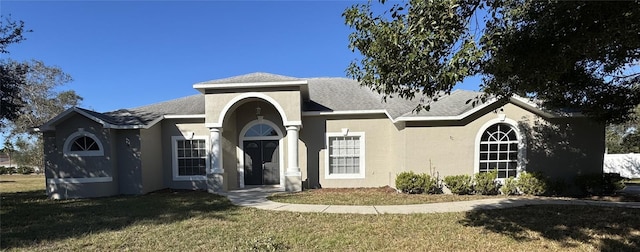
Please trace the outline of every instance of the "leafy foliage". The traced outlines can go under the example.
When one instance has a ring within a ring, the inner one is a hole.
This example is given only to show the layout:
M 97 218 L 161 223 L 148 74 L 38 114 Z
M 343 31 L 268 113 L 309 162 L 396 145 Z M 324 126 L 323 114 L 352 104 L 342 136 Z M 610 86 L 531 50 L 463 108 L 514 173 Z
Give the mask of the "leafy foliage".
M 415 194 L 427 193 L 432 194 L 441 193 L 441 188 L 438 184 L 438 181 L 427 174 L 417 174 L 412 171 L 402 172 L 397 175 L 395 182 L 397 190 L 398 190 L 404 193 Z
M 484 172 L 476 173 L 474 177 L 474 190 L 476 194 L 487 195 L 495 195 L 499 193 L 500 184 L 496 182 L 497 176 L 497 172 L 498 171 L 494 170 L 490 172 Z
M 27 32 L 31 32 L 30 28 L 25 30 L 23 21 L 15 21 L 8 17 L 0 17 L 0 53 L 8 53 L 7 47 L 11 44 L 18 43 L 26 39 L 23 34 Z
M 467 77 L 479 74 L 484 77 L 483 91 L 501 98 L 517 95 L 534 99 L 546 108 L 573 112 L 577 111 L 611 122 L 626 121 L 631 110 L 640 103 L 640 72 L 630 66 L 640 61 L 640 3 L 631 1 L 623 2 L 599 2 L 511 0 L 482 1 L 478 0 L 444 1 L 412 1 L 394 4 L 381 14 L 376 13 L 377 2 L 353 5 L 342 14 L 347 25 L 354 29 L 350 37 L 350 48 L 362 54 L 362 58 L 351 63 L 346 74 L 387 97 L 395 95 L 405 99 L 421 98 L 422 103 L 418 109 L 429 108 L 429 99 L 435 100 L 444 93 L 450 92 L 455 84 Z
M 21 64 L 27 66 L 28 70 L 25 76 L 26 85 L 21 86 L 18 93 L 23 102 L 22 107 L 19 112 L 17 117 L 13 121 L 11 125 L 11 134 L 22 134 L 31 132 L 32 128 L 42 125 L 56 115 L 73 106 L 77 106 L 82 99 L 72 90 L 57 92 L 60 87 L 72 81 L 71 76 L 64 72 L 59 67 L 46 65 L 41 61 L 35 60 L 19 63 L 9 60 L 15 64 Z
M 547 191 L 548 186 L 545 179 L 541 173 L 524 172 L 519 175 L 517 183 L 518 187 L 523 194 L 528 195 L 535 195 L 537 196 L 545 194 Z
M 19 94 L 20 89 L 26 85 L 25 77 L 29 67 L 20 63 L 4 60 L 0 60 L 0 131 L 4 126 L 4 120 L 13 120 L 18 117 L 19 111 L 22 107 L 24 103 Z M 31 31 L 24 29 L 24 23 L 21 21 L 14 21 L 7 17 L 6 18 L 0 17 L 0 54 L 8 54 L 7 47 L 11 44 L 18 43 L 24 40 L 23 33 Z
M 619 174 L 615 173 L 605 173 L 603 174 L 589 174 L 581 175 L 577 177 L 575 182 L 583 194 L 590 195 L 609 195 L 614 193 L 618 190 L 624 189 L 624 180 Z
M 9 59 L 2 59 L 0 63 L 0 131 L 4 132 L 8 130 L 11 141 L 5 142 L 5 151 L 7 143 L 15 142 L 18 149 L 15 150 L 17 163 L 24 165 L 42 166 L 43 158 L 42 140 L 40 135 L 34 135 L 33 128 L 43 124 L 69 107 L 77 105 L 83 99 L 73 91 L 58 91 L 61 86 L 73 80 L 58 67 L 45 65 L 42 61 L 34 60 L 23 62 L 19 62 Z M 26 39 L 23 34 L 32 30 L 25 30 L 23 21 L 13 21 L 9 18 L 0 19 L 0 53 L 5 54 L 9 53 L 6 47 L 11 44 L 18 43 Z
M 608 153 L 616 154 L 617 153 L 640 153 L 640 104 L 635 109 L 631 119 L 629 121 L 617 124 L 611 124 L 606 127 L 606 144 Z
M 35 172 L 34 168 L 26 166 L 22 166 L 17 168 L 17 173 L 24 174 L 22 175 L 27 175 Z
M 471 176 L 467 175 L 454 175 L 452 176 L 448 176 L 444 177 L 444 182 L 447 187 L 453 194 L 462 195 L 471 194 L 473 191 L 473 187 L 472 180 Z
M 517 195 L 519 194 L 518 187 L 518 181 L 511 177 L 504 180 L 504 184 L 500 187 L 500 192 L 504 195 Z
M 403 172 L 397 175 L 395 182 L 396 188 L 400 191 L 404 193 L 415 194 L 419 194 L 423 192 L 425 183 L 424 179 L 420 176 L 411 171 L 407 172 Z

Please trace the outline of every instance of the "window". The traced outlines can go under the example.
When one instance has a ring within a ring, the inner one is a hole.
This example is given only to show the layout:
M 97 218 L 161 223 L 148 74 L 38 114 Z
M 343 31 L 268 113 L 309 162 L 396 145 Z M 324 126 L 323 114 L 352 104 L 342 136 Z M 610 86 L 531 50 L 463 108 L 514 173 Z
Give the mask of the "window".
M 515 128 L 507 124 L 499 123 L 491 126 L 484 131 L 480 139 L 479 158 L 479 172 L 486 172 L 498 169 L 497 170 L 499 178 L 517 177 L 518 163 L 519 142 Z
M 327 141 L 326 178 L 364 178 L 364 133 L 355 133 L 349 132 L 348 134 L 336 133 L 327 133 Z
M 64 155 L 73 156 L 104 156 L 104 150 L 102 144 L 94 134 L 85 131 L 82 128 L 70 135 L 65 141 L 63 149 Z
M 278 136 L 278 132 L 272 127 L 266 124 L 257 124 L 253 126 L 247 130 L 244 136 L 247 137 L 253 137 L 274 136 Z
M 206 137 L 194 137 L 190 139 L 187 139 L 181 136 L 174 136 L 172 145 L 173 149 L 174 163 L 173 161 L 174 170 L 173 172 L 175 180 L 202 180 L 206 179 L 206 174 L 208 166 L 208 152 Z
M 71 144 L 70 151 L 96 151 L 100 149 L 98 145 L 94 139 L 90 137 L 86 136 L 83 136 L 78 138 Z

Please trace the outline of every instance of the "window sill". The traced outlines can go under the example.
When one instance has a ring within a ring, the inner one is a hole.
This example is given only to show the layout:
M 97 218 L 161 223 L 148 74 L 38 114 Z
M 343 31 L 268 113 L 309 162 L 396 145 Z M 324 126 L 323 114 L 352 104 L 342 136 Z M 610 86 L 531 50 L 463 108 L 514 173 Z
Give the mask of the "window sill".
M 325 175 L 325 179 L 361 179 L 365 179 L 365 175 L 363 174 L 334 174 L 332 175 Z
M 173 178 L 174 181 L 202 181 L 207 180 L 207 177 L 205 176 L 178 176 Z

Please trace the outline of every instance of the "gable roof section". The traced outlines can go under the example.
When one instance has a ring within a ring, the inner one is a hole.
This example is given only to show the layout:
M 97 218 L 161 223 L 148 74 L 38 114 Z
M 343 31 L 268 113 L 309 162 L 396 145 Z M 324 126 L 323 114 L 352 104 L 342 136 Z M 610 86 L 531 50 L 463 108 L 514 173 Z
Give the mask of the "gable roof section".
M 252 73 L 220 79 L 213 80 L 197 83 L 194 85 L 205 84 L 229 84 L 233 83 L 237 84 L 244 83 L 251 83 L 274 82 L 279 82 L 296 81 L 303 80 L 298 78 L 293 77 L 274 74 L 261 72 L 255 72 L 257 73 Z
M 409 121 L 461 120 L 490 105 L 500 101 L 496 98 L 489 99 L 483 103 L 474 105 L 469 101 L 480 96 L 481 92 L 462 90 L 456 90 L 449 94 L 445 94 L 436 101 L 429 102 L 430 110 L 413 111 L 419 104 L 419 98 L 408 100 L 396 97 L 390 97 L 383 101 L 383 96 L 361 85 L 355 80 L 344 78 L 313 78 L 303 79 L 266 73 L 254 73 L 244 75 L 198 83 L 193 88 L 219 86 L 242 87 L 243 84 L 249 87 L 259 87 L 272 85 L 299 85 L 305 88 L 304 92 L 308 92 L 308 97 L 303 104 L 303 116 L 338 115 L 371 114 L 384 114 L 394 122 Z M 61 121 L 66 119 L 76 113 L 84 116 L 101 124 L 104 128 L 127 129 L 149 128 L 164 118 L 204 118 L 205 110 L 205 94 L 197 94 L 189 96 L 130 109 L 122 109 L 110 112 L 102 113 L 76 107 L 71 108 L 57 116 L 42 126 L 40 130 L 51 130 Z M 519 97 L 511 97 L 509 101 L 547 118 L 562 116 L 577 116 L 574 114 L 549 112 L 541 109 L 534 103 L 527 99 Z

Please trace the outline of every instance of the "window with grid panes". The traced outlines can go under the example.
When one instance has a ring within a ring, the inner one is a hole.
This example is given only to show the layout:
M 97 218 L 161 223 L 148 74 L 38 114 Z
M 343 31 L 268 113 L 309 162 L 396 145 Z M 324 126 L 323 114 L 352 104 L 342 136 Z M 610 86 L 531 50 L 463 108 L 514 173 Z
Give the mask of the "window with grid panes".
M 183 176 L 206 175 L 206 160 L 207 156 L 206 145 L 206 141 L 202 139 L 195 139 L 193 140 L 176 140 L 177 162 L 178 176 Z
M 518 141 L 516 132 L 514 128 L 507 124 L 500 123 L 491 126 L 482 135 L 480 144 L 479 167 L 479 172 L 486 172 L 494 170 L 497 170 L 498 178 L 503 178 L 516 177 L 518 164 Z
M 328 139 L 329 145 L 328 147 L 329 151 L 329 174 L 360 174 L 360 136 L 330 136 Z

